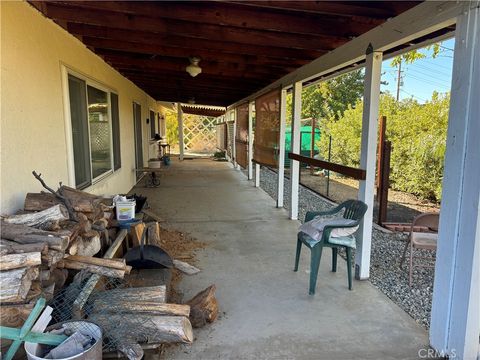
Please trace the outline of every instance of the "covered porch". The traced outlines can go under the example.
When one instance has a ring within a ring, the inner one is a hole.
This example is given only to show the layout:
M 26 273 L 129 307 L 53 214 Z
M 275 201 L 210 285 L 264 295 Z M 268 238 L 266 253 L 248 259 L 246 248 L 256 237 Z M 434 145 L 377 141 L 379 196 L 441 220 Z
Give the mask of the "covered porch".
M 282 358 L 309 359 L 313 358 L 338 359 L 354 358 L 369 359 L 415 359 L 428 349 L 428 333 L 402 310 L 369 282 L 354 281 L 354 291 L 348 291 L 345 261 L 339 261 L 337 273 L 331 273 L 330 251 L 325 251 L 319 272 L 317 295 L 308 296 L 309 251 L 303 251 L 299 271 L 293 272 L 296 238 L 299 222 L 289 220 L 287 210 L 274 208 L 275 203 L 267 193 L 253 186 L 241 172 L 236 170 L 228 163 L 202 159 L 179 161 L 175 159 L 162 176 L 162 184 L 158 189 L 134 188 L 148 196 L 150 205 L 164 220 L 162 226 L 182 231 L 207 244 L 206 248 L 197 252 L 198 265 L 203 271 L 193 277 L 184 277 L 180 285 L 185 297 L 189 298 L 199 289 L 216 283 L 221 318 L 210 326 L 196 331 L 194 343 L 168 349 L 166 357 L 170 359 L 218 359 L 234 358 L 251 359 Z
M 202 273 L 185 281 L 181 286 L 217 284 L 219 301 L 225 313 L 217 324 L 200 331 L 192 348 L 170 349 L 172 358 L 338 358 L 417 358 L 421 356 L 447 356 L 470 360 L 479 359 L 480 305 L 480 199 L 478 142 L 480 103 L 480 5 L 478 1 L 346 3 L 328 2 L 101 2 L 31 1 L 2 4 L 2 20 L 10 32 L 2 43 L 2 53 L 6 54 L 2 66 L 2 127 L 2 173 L 11 175 L 2 179 L 2 209 L 17 210 L 20 205 L 19 194 L 26 191 L 34 180 L 25 180 L 32 166 L 44 168 L 47 179 L 103 195 L 125 192 L 136 182 L 135 169 L 145 167 L 157 132 L 165 136 L 163 103 L 177 107 L 181 161 L 184 150 L 182 103 L 224 107 L 233 139 L 228 164 L 200 160 L 173 162 L 159 189 L 144 191 L 169 226 L 174 226 L 210 244 L 199 256 Z M 365 68 L 362 117 L 360 163 L 356 169 L 322 161 L 322 168 L 355 174 L 360 182 L 359 198 L 369 206 L 359 231 L 355 269 L 356 280 L 369 280 L 370 267 L 377 131 L 382 60 L 455 36 L 456 41 L 431 323 L 428 336 L 407 315 L 366 281 L 355 281 L 353 293 L 346 289 L 345 263 L 336 274 L 330 273 L 328 257 L 323 258 L 316 297 L 308 297 L 307 286 L 309 259 L 304 251 L 299 273 L 292 273 L 295 237 L 299 222 L 299 167 L 304 158 L 300 154 L 299 139 L 303 88 L 358 68 Z M 278 171 L 276 202 L 259 190 L 262 162 L 258 112 L 253 112 L 256 102 L 274 106 L 275 117 L 267 127 L 275 146 L 267 147 Z M 94 113 L 84 94 L 88 90 L 102 94 L 103 119 L 106 165 L 94 163 L 100 152 L 92 151 L 90 143 L 103 133 L 90 130 L 88 122 L 100 116 Z M 292 92 L 292 152 L 285 156 L 286 94 Z M 284 187 L 285 157 L 290 158 L 290 187 Z M 199 77 L 187 74 L 189 66 L 202 66 Z M 243 165 L 240 161 L 238 143 L 243 147 Z M 418 354 L 430 345 L 433 352 Z M 240 113 L 244 133 L 239 135 Z M 283 209 L 289 200 L 289 213 Z M 237 170 L 245 168 L 247 177 Z

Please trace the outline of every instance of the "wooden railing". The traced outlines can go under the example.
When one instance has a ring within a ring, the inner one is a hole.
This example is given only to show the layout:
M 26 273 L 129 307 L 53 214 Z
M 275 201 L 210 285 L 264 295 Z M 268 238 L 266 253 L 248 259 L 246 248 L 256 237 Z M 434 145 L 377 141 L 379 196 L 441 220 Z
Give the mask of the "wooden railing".
M 306 164 L 312 166 L 319 167 L 323 169 L 333 171 L 340 174 L 350 177 L 357 180 L 366 180 L 366 171 L 363 169 L 355 168 L 342 165 L 325 161 L 304 156 L 292 153 L 289 153 L 288 156 L 290 159 L 298 161 Z

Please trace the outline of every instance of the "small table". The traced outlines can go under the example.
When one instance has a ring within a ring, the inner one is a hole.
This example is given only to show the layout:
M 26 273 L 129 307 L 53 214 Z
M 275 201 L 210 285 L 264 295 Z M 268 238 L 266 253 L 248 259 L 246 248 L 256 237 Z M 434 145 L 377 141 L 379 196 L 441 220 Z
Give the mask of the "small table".
M 152 168 L 144 167 L 146 168 L 135 169 L 135 170 L 138 174 L 139 172 L 144 174 L 147 175 L 146 182 L 146 187 L 158 187 L 160 184 L 160 177 L 161 169 L 159 168 Z

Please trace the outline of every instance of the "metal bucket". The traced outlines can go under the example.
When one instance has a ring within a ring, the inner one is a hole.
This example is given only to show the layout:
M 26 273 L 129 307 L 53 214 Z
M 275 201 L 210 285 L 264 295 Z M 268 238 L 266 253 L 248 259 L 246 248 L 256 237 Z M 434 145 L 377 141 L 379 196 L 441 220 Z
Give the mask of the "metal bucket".
M 92 336 L 96 341 L 89 349 L 79 354 L 70 357 L 59 359 L 62 360 L 102 360 L 102 332 L 99 326 L 91 322 L 85 321 L 68 321 L 70 322 L 55 324 L 46 329 L 53 329 L 60 328 L 62 324 L 69 324 L 73 329 Z M 32 360 L 44 360 L 44 358 L 39 356 L 44 353 L 42 344 L 25 342 L 24 347 L 27 354 L 27 359 Z

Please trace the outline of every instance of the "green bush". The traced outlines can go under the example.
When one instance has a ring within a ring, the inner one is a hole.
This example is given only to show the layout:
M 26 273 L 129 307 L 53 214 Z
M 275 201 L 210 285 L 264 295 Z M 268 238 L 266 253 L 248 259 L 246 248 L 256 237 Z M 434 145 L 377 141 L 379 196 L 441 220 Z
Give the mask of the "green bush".
M 449 95 L 441 95 L 434 93 L 431 100 L 421 105 L 415 100 L 409 99 L 398 102 L 389 94 L 382 94 L 380 104 L 380 114 L 387 116 L 387 137 L 392 143 L 390 183 L 393 189 L 412 193 L 422 198 L 440 202 L 447 128 L 449 104 Z M 328 155 L 328 136 L 332 136 L 331 162 L 356 167 L 360 166 L 361 125 L 363 106 L 362 100 L 358 100 L 353 108 L 351 105 L 337 121 L 334 117 L 322 120 L 322 138 L 319 144 L 321 154 L 325 159 Z

